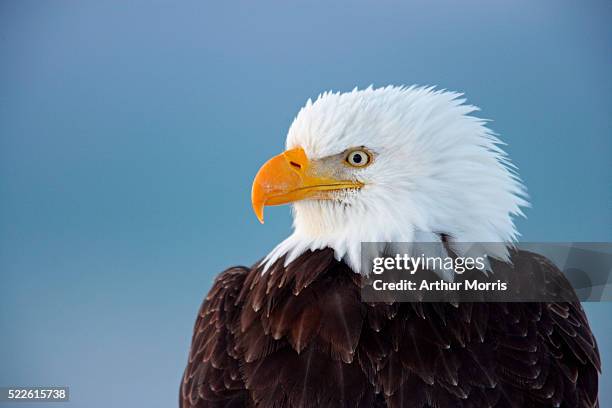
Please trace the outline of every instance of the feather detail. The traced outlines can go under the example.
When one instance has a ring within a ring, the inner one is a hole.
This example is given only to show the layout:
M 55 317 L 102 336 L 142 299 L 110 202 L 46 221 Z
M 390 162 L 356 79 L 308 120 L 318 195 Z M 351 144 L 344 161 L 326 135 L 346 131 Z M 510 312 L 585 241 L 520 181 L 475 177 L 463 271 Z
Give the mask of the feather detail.
M 597 407 L 597 385 L 600 362 L 595 341 L 579 303 L 403 303 L 389 304 L 360 302 L 361 279 L 344 262 L 335 260 L 331 248 L 305 252 L 286 266 L 281 258 L 264 273 L 259 264 L 252 268 L 231 268 L 219 275 L 204 302 L 196 320 L 191 348 L 181 387 L 180 402 L 186 408 L 255 406 L 264 407 L 447 407 L 505 407 L 542 406 Z M 527 252 L 511 251 L 512 263 L 492 262 L 493 273 L 506 274 L 528 273 L 530 282 L 555 292 L 567 284 L 560 272 L 540 257 Z

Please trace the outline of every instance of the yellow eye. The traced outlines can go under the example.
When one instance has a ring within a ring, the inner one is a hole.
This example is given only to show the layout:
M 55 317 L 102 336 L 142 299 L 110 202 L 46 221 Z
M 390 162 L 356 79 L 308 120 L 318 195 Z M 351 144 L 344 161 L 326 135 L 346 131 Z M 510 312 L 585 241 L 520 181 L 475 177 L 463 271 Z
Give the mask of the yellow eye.
M 354 167 L 363 167 L 368 165 L 371 161 L 371 157 L 369 153 L 363 150 L 354 150 L 349 152 L 346 158 L 347 163 Z

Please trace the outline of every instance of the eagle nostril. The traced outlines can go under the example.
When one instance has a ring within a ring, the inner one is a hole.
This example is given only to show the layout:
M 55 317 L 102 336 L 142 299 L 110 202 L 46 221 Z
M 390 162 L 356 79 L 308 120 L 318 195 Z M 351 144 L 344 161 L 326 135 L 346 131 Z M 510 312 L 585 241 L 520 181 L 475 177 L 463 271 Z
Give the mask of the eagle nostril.
M 300 169 L 303 167 L 300 164 L 293 161 L 289 161 L 290 165 L 298 169 Z

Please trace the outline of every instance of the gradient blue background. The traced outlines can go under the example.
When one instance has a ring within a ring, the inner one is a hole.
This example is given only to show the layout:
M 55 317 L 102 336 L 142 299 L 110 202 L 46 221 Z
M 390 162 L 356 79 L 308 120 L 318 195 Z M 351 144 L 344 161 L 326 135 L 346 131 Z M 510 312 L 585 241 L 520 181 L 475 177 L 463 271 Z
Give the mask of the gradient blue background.
M 612 241 L 612 3 L 605 1 L 561 1 L 466 2 L 446 1 L 390 2 L 384 1 L 238 2 L 78 1 L 0 1 L 0 385 L 71 385 L 72 401 L 66 407 L 176 406 L 179 380 L 185 363 L 195 314 L 216 273 L 233 264 L 252 264 L 291 231 L 287 207 L 270 209 L 263 227 L 252 213 L 249 200 L 251 179 L 261 163 L 283 148 L 285 132 L 302 103 L 324 90 L 391 84 L 433 84 L 465 93 L 508 144 L 508 150 L 529 189 L 534 207 L 517 223 L 525 241 Z M 612 303 L 585 304 L 603 354 L 602 406 L 612 406 Z

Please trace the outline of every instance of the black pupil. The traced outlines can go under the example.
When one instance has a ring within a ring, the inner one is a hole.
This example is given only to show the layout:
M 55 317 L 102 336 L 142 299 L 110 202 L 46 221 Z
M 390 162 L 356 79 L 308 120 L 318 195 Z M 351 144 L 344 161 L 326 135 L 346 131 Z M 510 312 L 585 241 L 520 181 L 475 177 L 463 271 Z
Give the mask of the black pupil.
M 360 154 L 354 154 L 353 159 L 354 162 L 358 164 L 361 163 L 362 159 L 362 155 Z

